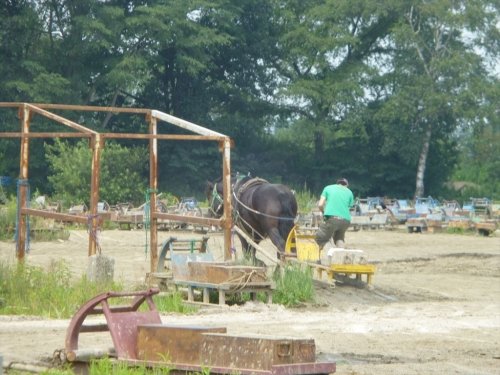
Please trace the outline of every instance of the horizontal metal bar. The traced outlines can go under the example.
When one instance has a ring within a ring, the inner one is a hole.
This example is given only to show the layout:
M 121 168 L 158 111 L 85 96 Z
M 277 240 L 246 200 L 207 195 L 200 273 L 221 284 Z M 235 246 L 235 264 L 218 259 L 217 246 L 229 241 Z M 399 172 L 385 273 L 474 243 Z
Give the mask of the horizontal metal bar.
M 80 111 L 107 112 L 125 113 L 140 114 L 148 114 L 152 111 L 150 109 L 140 108 L 113 107 L 88 106 L 76 105 L 55 104 L 38 103 L 30 103 L 38 108 L 51 109 Z M 28 104 L 23 102 L 0 102 L 0 107 L 9 107 L 13 108 L 20 107 L 24 104 Z
M 31 132 L 27 133 L 15 132 L 8 132 L 4 133 L 0 132 L 0 137 L 11 138 L 20 138 L 24 137 L 29 138 L 89 138 L 92 136 L 90 133 L 86 133 L 56 132 Z
M 21 214 L 28 215 L 36 216 L 55 219 L 56 220 L 74 222 L 82 223 L 86 224 L 88 220 L 87 216 L 76 215 L 53 212 L 28 208 L 21 208 Z
M 228 138 L 228 136 L 205 128 L 196 124 L 190 122 L 156 110 L 151 110 L 151 116 L 158 119 L 172 124 L 185 129 L 201 135 Z
M 94 134 L 98 134 L 97 132 L 79 124 L 67 119 L 63 117 L 47 111 L 41 108 L 24 102 L 24 106 L 28 108 L 31 112 L 38 113 L 38 114 L 53 120 L 74 129 L 83 132 Z
M 191 135 L 160 134 L 147 134 L 125 133 L 102 133 L 101 136 L 106 139 L 143 139 L 150 140 L 148 139 L 171 140 L 184 140 L 191 141 L 189 140 L 200 141 L 208 141 L 212 140 L 215 141 L 220 141 L 225 137 L 215 136 Z
M 109 327 L 108 324 L 104 323 L 100 324 L 86 325 L 82 325 L 80 328 L 80 333 L 99 332 L 104 332 L 109 331 Z
M 209 225 L 222 226 L 222 219 L 212 218 L 208 218 L 193 216 L 181 215 L 156 212 L 152 213 L 153 218 L 170 220 L 188 223 L 205 224 Z

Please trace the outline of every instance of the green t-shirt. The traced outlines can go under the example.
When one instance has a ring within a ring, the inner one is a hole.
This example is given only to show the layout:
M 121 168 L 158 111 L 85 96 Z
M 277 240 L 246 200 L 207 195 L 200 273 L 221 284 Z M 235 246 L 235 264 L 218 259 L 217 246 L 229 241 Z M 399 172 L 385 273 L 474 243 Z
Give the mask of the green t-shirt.
M 332 184 L 334 185 L 329 185 L 324 188 L 321 196 L 325 197 L 326 201 L 324 208 L 324 216 L 338 216 L 343 218 L 349 221 L 351 221 L 350 208 L 354 203 L 354 199 L 352 191 L 348 187 L 338 184 Z

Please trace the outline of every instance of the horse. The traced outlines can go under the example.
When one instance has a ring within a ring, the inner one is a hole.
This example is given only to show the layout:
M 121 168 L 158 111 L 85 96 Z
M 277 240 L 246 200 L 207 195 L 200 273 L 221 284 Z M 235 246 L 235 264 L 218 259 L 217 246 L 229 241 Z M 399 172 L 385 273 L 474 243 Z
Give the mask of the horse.
M 295 195 L 287 185 L 270 183 L 262 178 L 246 176 L 231 176 L 231 193 L 233 210 L 232 214 L 234 223 L 252 239 L 257 244 L 268 237 L 278 250 L 277 255 L 280 260 L 284 253 L 286 240 L 294 224 L 298 207 Z M 214 182 L 207 181 L 207 196 L 212 216 L 221 217 L 223 213 L 222 184 L 221 179 Z M 255 253 L 256 249 L 249 245 L 247 240 L 238 233 L 245 255 L 251 255 L 255 263 L 256 260 Z

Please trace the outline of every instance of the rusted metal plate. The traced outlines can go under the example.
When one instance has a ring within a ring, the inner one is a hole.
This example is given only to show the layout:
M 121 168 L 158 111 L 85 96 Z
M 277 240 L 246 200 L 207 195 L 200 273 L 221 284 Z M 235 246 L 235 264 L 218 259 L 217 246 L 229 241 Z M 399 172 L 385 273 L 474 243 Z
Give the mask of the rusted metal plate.
M 271 370 L 272 366 L 277 365 L 304 363 L 311 363 L 315 362 L 315 343 L 313 339 L 307 339 L 285 338 L 257 335 L 253 336 L 236 336 L 212 333 L 203 334 L 204 337 L 201 348 L 201 357 L 203 366 L 242 369 Z
M 182 276 L 179 274 L 180 280 L 188 280 L 203 283 L 219 284 L 226 283 L 231 284 L 246 283 L 260 283 L 268 281 L 267 279 L 266 270 L 264 267 L 258 267 L 235 265 L 229 263 L 197 261 L 191 261 L 186 263 L 187 268 Z M 176 273 L 174 267 L 174 278 L 178 278 Z
M 156 311 L 149 311 L 141 312 L 133 311 L 135 312 L 114 313 L 107 316 L 108 325 L 113 342 L 118 358 L 127 358 L 136 359 L 137 328 L 139 325 L 152 324 L 161 324 L 161 319 Z
M 74 315 L 67 330 L 65 345 L 65 352 L 69 361 L 74 361 L 78 359 L 79 345 L 79 337 L 80 333 L 102 332 L 109 329 L 114 346 L 116 354 L 119 358 L 123 358 L 134 359 L 136 356 L 135 351 L 135 347 L 137 339 L 137 325 L 152 323 L 161 323 L 161 319 L 152 299 L 152 296 L 159 293 L 159 289 L 153 288 L 145 291 L 131 292 L 108 292 L 98 295 L 85 303 Z M 88 315 L 98 315 L 103 313 L 106 319 L 106 324 L 97 324 L 83 325 Z M 127 306 L 109 306 L 108 300 L 116 298 L 128 298 L 134 297 Z M 149 307 L 150 311 L 137 311 L 145 301 Z
M 201 361 L 200 354 L 203 336 L 202 333 L 226 333 L 226 327 L 186 326 L 179 326 L 155 324 L 144 325 L 138 326 L 137 351 L 137 356 L 138 360 L 155 361 L 200 365 Z

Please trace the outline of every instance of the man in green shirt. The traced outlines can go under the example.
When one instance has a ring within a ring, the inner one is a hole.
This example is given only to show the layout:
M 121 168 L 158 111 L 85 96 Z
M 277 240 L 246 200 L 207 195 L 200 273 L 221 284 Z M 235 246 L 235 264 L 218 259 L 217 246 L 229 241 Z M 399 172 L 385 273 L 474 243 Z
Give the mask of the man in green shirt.
M 354 199 L 352 191 L 348 187 L 348 181 L 344 178 L 340 178 L 335 184 L 329 185 L 324 188 L 318 203 L 319 208 L 323 214 L 324 220 L 319 228 L 315 239 L 321 250 L 328 241 L 333 237 L 335 245 L 339 248 L 343 248 L 345 243 L 345 234 L 350 224 L 351 219 L 350 210 L 354 203 Z

